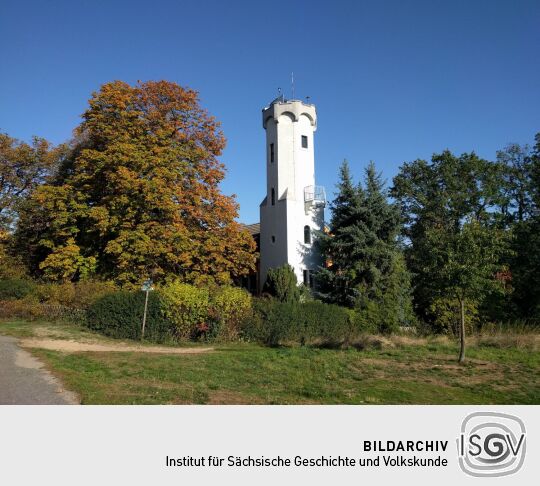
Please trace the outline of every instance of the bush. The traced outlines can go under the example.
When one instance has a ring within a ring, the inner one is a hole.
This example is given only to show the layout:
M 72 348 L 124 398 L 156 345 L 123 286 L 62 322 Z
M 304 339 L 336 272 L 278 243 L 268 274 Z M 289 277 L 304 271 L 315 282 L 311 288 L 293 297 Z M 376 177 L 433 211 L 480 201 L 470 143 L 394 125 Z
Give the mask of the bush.
M 433 332 L 459 336 L 460 314 L 460 304 L 456 298 L 441 297 L 435 299 L 429 307 L 429 316 L 432 323 L 432 328 Z M 470 300 L 465 300 L 466 327 L 467 326 L 466 332 L 467 336 L 480 326 L 480 318 L 477 304 Z
M 32 293 L 35 286 L 31 281 L 15 278 L 0 280 L 0 300 L 10 300 L 21 299 Z
M 175 336 L 179 339 L 187 339 L 196 337 L 202 334 L 206 334 L 209 329 L 209 309 L 210 305 L 209 296 L 209 291 L 203 288 L 199 288 L 185 283 L 173 282 L 164 287 L 160 292 L 162 299 L 162 307 L 163 317 L 170 321 L 174 328 Z
M 207 337 L 211 339 L 220 340 L 233 340 L 238 337 L 242 323 L 252 315 L 252 299 L 250 294 L 242 288 L 228 286 L 219 287 L 212 292 L 210 298 L 211 303 L 210 308 L 211 325 Z
M 21 263 L 20 259 L 12 256 L 7 253 L 6 249 L 1 240 L 1 234 L 0 236 L 0 279 L 24 278 L 26 274 L 24 265 Z
M 320 344 L 333 347 L 343 345 L 348 345 L 351 341 L 360 331 L 356 317 L 356 312 L 352 310 L 332 304 L 327 304 L 317 301 L 313 301 L 304 303 L 300 305 L 300 326 L 298 336 L 300 344 Z
M 242 336 L 246 339 L 252 341 L 257 341 L 270 346 L 276 346 L 286 341 L 290 341 L 294 332 L 294 327 L 298 320 L 298 305 L 294 303 L 283 303 L 271 298 L 254 299 L 254 311 L 251 319 L 246 321 L 242 329 Z
M 290 265 L 286 264 L 281 267 L 269 269 L 266 281 L 264 287 L 264 292 L 266 292 L 281 302 L 297 302 L 300 298 L 300 291 L 297 284 L 297 279 L 293 269 Z
M 34 293 L 39 301 L 47 304 L 58 305 L 80 309 L 88 309 L 92 304 L 105 295 L 113 292 L 117 290 L 114 283 L 105 281 L 96 281 L 86 280 L 74 283 L 70 282 L 58 284 L 59 283 L 48 283 L 37 286 Z
M 19 300 L 10 300 L 0 301 L 0 318 L 19 318 L 29 320 L 34 320 L 44 318 L 44 310 L 39 303 L 32 299 L 21 299 Z
M 105 295 L 92 304 L 88 310 L 86 324 L 89 328 L 109 336 L 117 338 L 140 339 L 144 309 L 145 296 L 144 292 L 129 292 L 123 291 Z M 162 298 L 158 292 L 150 292 L 149 296 L 145 334 L 146 340 L 159 343 L 171 340 L 173 336 L 173 329 L 170 323 L 164 317 L 164 311 L 165 307 Z
M 245 322 L 241 335 L 248 340 L 253 340 L 272 346 L 289 343 L 320 345 L 334 347 L 348 344 L 357 335 L 362 332 L 355 311 L 338 306 L 315 301 L 302 303 L 288 302 L 280 302 L 274 299 L 256 299 L 254 303 L 254 310 L 253 317 Z

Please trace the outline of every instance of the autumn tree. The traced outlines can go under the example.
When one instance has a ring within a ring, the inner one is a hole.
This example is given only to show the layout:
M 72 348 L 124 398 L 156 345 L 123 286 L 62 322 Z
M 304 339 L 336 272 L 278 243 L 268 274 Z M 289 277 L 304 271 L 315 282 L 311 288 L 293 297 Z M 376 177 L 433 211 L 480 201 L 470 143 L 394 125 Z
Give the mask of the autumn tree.
M 61 165 L 55 178 L 36 189 L 24 206 L 17 234 L 17 243 L 32 271 L 54 280 L 73 280 L 94 274 L 113 279 L 124 285 L 133 285 L 150 275 L 157 281 L 179 278 L 187 282 L 228 282 L 232 276 L 245 274 L 255 265 L 254 242 L 235 220 L 238 209 L 235 199 L 221 193 L 219 185 L 224 176 L 224 165 L 217 160 L 225 145 L 225 139 L 216 120 L 200 107 L 197 92 L 166 81 L 138 83 L 134 86 L 116 80 L 104 85 L 90 100 L 81 125 L 76 129 L 70 152 Z
M 20 203 L 37 185 L 44 182 L 45 178 L 51 171 L 60 153 L 58 149 L 54 149 L 49 142 L 42 138 L 34 137 L 31 144 L 19 141 L 4 133 L 0 133 L 0 231 L 10 231 L 17 217 L 17 210 Z

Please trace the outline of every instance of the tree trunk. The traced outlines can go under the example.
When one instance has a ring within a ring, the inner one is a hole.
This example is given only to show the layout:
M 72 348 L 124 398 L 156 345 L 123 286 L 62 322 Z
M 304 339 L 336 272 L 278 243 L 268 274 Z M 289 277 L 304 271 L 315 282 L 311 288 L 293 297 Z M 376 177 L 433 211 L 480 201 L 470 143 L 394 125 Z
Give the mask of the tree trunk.
M 463 363 L 465 358 L 465 300 L 462 298 L 459 299 L 460 305 L 461 316 L 460 329 L 460 346 L 459 363 Z

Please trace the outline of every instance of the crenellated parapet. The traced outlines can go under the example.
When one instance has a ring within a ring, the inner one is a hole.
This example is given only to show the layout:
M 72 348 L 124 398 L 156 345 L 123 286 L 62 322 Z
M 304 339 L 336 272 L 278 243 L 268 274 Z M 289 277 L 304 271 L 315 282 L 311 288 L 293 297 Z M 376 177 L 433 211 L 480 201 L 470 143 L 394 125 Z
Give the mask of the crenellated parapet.
M 278 98 L 262 110 L 262 114 L 263 128 L 266 129 L 268 121 L 273 119 L 278 123 L 281 116 L 287 116 L 292 119 L 293 122 L 298 122 L 301 116 L 305 116 L 309 119 L 314 132 L 316 128 L 317 119 L 315 105 L 305 103 L 299 100 L 286 100 L 282 98 Z

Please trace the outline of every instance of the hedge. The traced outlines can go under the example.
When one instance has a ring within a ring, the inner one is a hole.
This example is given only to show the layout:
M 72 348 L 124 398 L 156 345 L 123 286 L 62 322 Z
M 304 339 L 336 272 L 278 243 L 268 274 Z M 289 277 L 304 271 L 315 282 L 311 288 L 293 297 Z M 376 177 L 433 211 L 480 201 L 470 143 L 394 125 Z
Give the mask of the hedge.
M 140 339 L 141 333 L 145 296 L 144 292 L 130 292 L 122 291 L 105 295 L 92 304 L 87 312 L 87 326 L 92 329 L 108 336 L 117 338 Z M 156 292 L 150 292 L 149 298 L 145 331 L 145 340 L 160 343 L 174 339 L 173 325 L 164 317 L 163 308 L 163 297 Z
M 368 328 L 365 317 L 350 309 L 317 301 L 301 302 L 281 302 L 273 298 L 253 298 L 242 289 L 227 287 L 208 289 L 195 287 L 187 284 L 173 283 L 150 294 L 145 339 L 153 342 L 194 340 L 199 339 L 214 341 L 232 341 L 241 339 L 271 346 L 293 344 L 337 347 L 346 346 L 363 333 L 373 331 Z M 144 304 L 144 292 L 117 292 L 103 296 L 89 308 L 87 315 L 88 327 L 109 336 L 120 338 L 139 339 L 141 335 L 141 326 Z
M 201 288 L 181 283 L 171 283 L 159 290 L 150 293 L 145 340 L 159 342 L 171 340 L 175 342 L 200 339 L 216 341 L 230 341 L 238 339 L 240 330 L 245 319 L 252 316 L 251 296 L 242 289 L 227 286 L 210 289 Z M 141 335 L 141 326 L 144 307 L 144 294 L 140 292 L 116 292 L 100 297 L 87 311 L 87 326 L 92 329 L 108 336 L 120 338 L 139 339 Z
M 27 280 L 14 278 L 12 279 L 8 279 L 0 280 L 0 300 L 10 300 L 21 299 L 32 293 L 35 287 L 33 283 Z
M 245 339 L 260 342 L 267 345 L 274 346 L 291 343 L 303 344 L 314 344 L 326 346 L 336 346 L 347 345 L 357 336 L 367 330 L 363 326 L 355 311 L 338 306 L 315 301 L 302 303 L 286 302 L 280 302 L 274 299 L 255 299 L 253 317 L 245 321 L 242 330 L 242 335 Z

